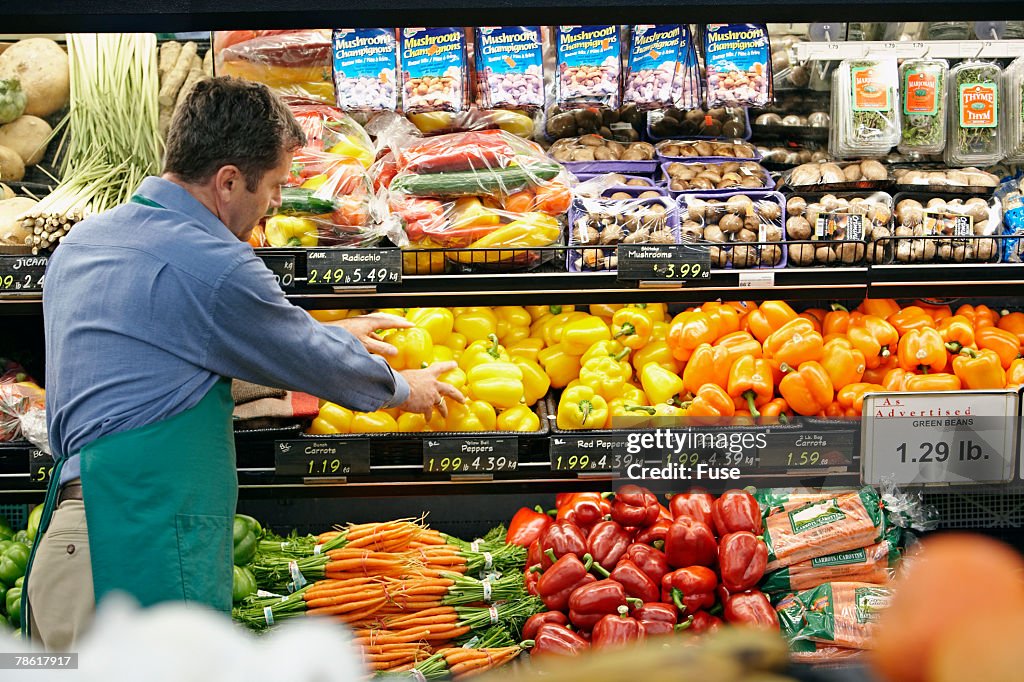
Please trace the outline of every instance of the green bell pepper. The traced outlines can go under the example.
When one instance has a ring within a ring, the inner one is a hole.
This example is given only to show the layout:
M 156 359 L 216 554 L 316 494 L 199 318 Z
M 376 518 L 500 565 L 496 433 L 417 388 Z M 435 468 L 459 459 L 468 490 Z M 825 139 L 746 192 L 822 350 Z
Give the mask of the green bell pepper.
M 247 567 L 235 566 L 233 567 L 232 596 L 233 603 L 238 603 L 242 601 L 247 597 L 256 593 L 257 589 L 257 585 L 255 577 Z
M 0 583 L 0 616 L 6 615 L 6 605 L 5 601 L 8 590 L 7 586 Z
M 34 542 L 37 535 L 44 506 L 43 504 L 39 504 L 32 509 L 27 520 L 26 532 L 30 541 Z
M 17 587 L 23 587 L 24 579 L 25 576 L 20 576 L 15 582 L 14 586 Z
M 32 540 L 28 536 L 27 531 L 23 530 L 19 530 L 13 535 L 12 540 L 19 543 L 26 544 L 31 544 Z
M 237 566 L 244 566 L 252 561 L 255 555 L 258 544 L 255 534 L 251 533 L 246 533 L 238 543 L 234 545 L 233 554 L 233 563 Z
M 16 543 L 12 540 L 8 539 L 0 540 L 0 555 L 1 557 L 5 551 L 11 546 Z
M 12 587 L 7 592 L 5 598 L 6 609 L 8 616 L 8 620 L 14 627 L 20 627 L 21 623 L 21 604 L 22 588 L 18 587 Z
M 259 538 L 264 534 L 262 527 L 259 521 L 253 517 L 241 514 L 236 514 L 234 518 L 240 519 L 247 523 L 251 531 Z
M 13 586 L 18 578 L 24 576 L 26 569 L 30 553 L 29 549 L 26 545 L 19 543 L 15 543 L 6 550 L 0 558 L 0 581 L 9 586 Z

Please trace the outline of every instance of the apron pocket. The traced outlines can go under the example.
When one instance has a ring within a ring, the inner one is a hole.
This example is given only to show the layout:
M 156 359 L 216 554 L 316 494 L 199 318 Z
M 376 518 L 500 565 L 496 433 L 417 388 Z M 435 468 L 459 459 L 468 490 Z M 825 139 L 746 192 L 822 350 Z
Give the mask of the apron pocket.
M 213 515 L 198 515 L 176 514 L 178 556 L 182 579 L 183 596 L 186 602 L 205 605 L 227 613 L 231 610 L 232 568 L 232 518 Z

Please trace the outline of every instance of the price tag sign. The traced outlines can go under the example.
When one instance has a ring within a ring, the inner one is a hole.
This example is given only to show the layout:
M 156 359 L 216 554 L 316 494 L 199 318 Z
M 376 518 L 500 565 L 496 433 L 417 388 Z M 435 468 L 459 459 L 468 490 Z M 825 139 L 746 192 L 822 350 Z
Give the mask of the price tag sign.
M 711 265 L 709 247 L 705 245 L 687 244 L 620 244 L 617 248 L 617 279 L 622 280 L 654 280 L 673 281 L 702 280 L 710 278 Z
M 758 450 L 758 463 L 760 468 L 793 470 L 798 469 L 812 469 L 836 467 L 849 467 L 853 462 L 858 446 L 859 424 L 852 424 L 847 428 L 816 428 L 811 424 L 800 423 L 798 429 L 771 429 L 765 435 L 765 445 Z
M 55 463 L 53 457 L 37 448 L 29 449 L 29 476 L 31 481 L 44 487 L 48 486 L 53 473 Z
M 1013 476 L 1017 406 L 1017 393 L 1009 391 L 964 391 L 924 393 L 880 393 L 866 396 L 863 409 L 861 461 L 864 483 L 875 485 L 887 480 L 899 485 L 919 485 L 997 483 L 1010 481 Z
M 297 440 L 275 441 L 275 471 L 276 475 L 333 478 L 370 473 L 370 442 L 364 439 L 340 439 L 338 440 Z
M 423 441 L 423 472 L 428 473 L 474 474 L 516 471 L 518 464 L 518 439 L 513 437 L 498 437 L 494 438 L 428 438 Z
M 624 472 L 631 465 L 644 463 L 643 453 L 628 451 L 629 446 L 627 442 L 629 434 L 625 432 L 598 436 L 555 436 L 550 439 L 549 451 L 552 471 L 592 472 L 611 471 Z
M 315 287 L 364 286 L 376 286 L 382 284 L 396 284 L 402 281 L 402 260 L 400 248 L 379 248 L 351 249 L 333 248 L 308 251 L 306 255 L 307 285 Z
M 260 256 L 268 268 L 273 273 L 278 284 L 283 290 L 289 290 L 294 288 L 295 284 L 295 257 L 290 255 L 261 255 Z
M 44 256 L 22 256 L 0 255 L 0 294 L 38 292 L 42 291 L 46 265 L 48 259 Z

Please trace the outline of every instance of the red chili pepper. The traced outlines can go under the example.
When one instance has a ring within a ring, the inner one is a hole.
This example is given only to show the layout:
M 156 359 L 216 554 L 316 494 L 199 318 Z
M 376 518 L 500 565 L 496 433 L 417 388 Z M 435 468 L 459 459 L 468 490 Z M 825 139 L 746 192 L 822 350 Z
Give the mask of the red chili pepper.
M 627 597 L 624 587 L 619 583 L 609 579 L 605 579 L 580 587 L 573 592 L 569 599 L 569 617 L 571 622 L 580 629 L 588 631 L 593 629 L 599 620 L 609 614 L 617 614 L 619 607 L 633 604 L 637 607 L 641 606 L 639 600 Z
M 587 577 L 594 578 L 588 574 L 593 562 L 590 555 L 584 555 L 582 562 L 575 554 L 566 554 L 553 563 L 551 567 L 544 571 L 537 585 L 538 596 L 542 599 L 549 610 L 562 611 L 567 607 L 570 596 L 574 590 L 587 582 Z
M 777 613 L 763 593 L 757 590 L 752 590 L 747 592 L 731 595 L 724 601 L 724 611 L 725 621 L 731 624 L 751 625 L 773 630 L 778 630 L 779 622 Z
M 644 627 L 646 636 L 651 636 L 674 633 L 677 629 L 677 618 L 678 612 L 675 605 L 658 602 L 653 603 L 645 603 L 643 607 L 635 611 L 633 615 Z
M 768 553 L 766 543 L 750 532 L 741 531 L 728 534 L 721 538 L 719 546 L 719 568 L 723 587 L 731 593 L 743 592 L 756 586 L 763 576 L 766 568 Z
M 506 544 L 512 544 L 528 548 L 553 521 L 549 515 L 545 513 L 541 507 L 532 508 L 522 507 L 516 512 L 509 524 L 505 540 Z
M 662 580 L 662 602 L 675 604 L 684 615 L 691 614 L 703 608 L 711 608 L 715 603 L 715 589 L 718 583 L 717 575 L 709 568 L 702 566 L 692 566 L 685 568 L 679 569 L 665 575 Z
M 569 623 L 567 616 L 560 611 L 548 611 L 535 614 L 528 619 L 523 626 L 521 635 L 523 640 L 535 640 L 538 631 L 543 625 L 550 624 L 565 626 Z
M 626 550 L 623 558 L 631 561 L 658 585 L 660 585 L 662 577 L 671 570 L 664 553 L 656 548 L 643 544 L 635 543 Z
M 734 489 L 725 492 L 715 502 L 712 509 L 715 527 L 719 536 L 740 531 L 748 531 L 756 535 L 760 534 L 763 529 L 760 508 L 755 498 L 746 491 Z
M 698 611 L 692 615 L 692 620 L 686 631 L 696 634 L 701 634 L 718 630 L 725 623 L 719 618 L 712 615 L 705 611 Z
M 602 521 L 595 525 L 587 537 L 587 547 L 595 562 L 603 566 L 614 566 L 621 558 L 632 542 L 631 537 L 616 521 Z
M 712 509 L 714 502 L 714 496 L 706 492 L 691 492 L 674 495 L 670 501 L 670 511 L 673 519 L 684 516 L 706 523 L 710 528 L 714 528 Z
M 612 519 L 623 526 L 644 527 L 653 525 L 660 518 L 660 505 L 655 495 L 643 487 L 630 484 L 624 486 L 616 493 L 611 512 Z
M 567 522 L 556 522 L 545 529 L 540 535 L 541 563 L 542 569 L 547 570 L 559 558 L 566 554 L 575 554 L 581 556 L 587 553 L 586 538 L 580 529 L 574 524 Z
M 675 568 L 683 568 L 696 565 L 705 566 L 713 566 L 717 558 L 717 546 L 712 530 L 705 524 L 682 515 L 674 521 L 666 537 L 665 552 L 668 563 Z
M 653 580 L 633 562 L 627 559 L 621 559 L 611 573 L 603 576 L 622 585 L 628 597 L 638 599 L 643 603 L 659 601 L 659 585 Z
M 634 542 L 649 545 L 663 549 L 664 547 L 664 542 L 672 522 L 671 518 L 666 519 L 661 518 L 652 525 L 642 529 L 635 537 Z
M 637 620 L 629 616 L 627 607 L 621 606 L 616 615 L 607 615 L 600 619 L 594 627 L 592 635 L 592 648 L 596 650 L 618 648 L 643 639 L 645 635 L 645 627 Z
M 530 650 L 531 655 L 547 655 L 576 656 L 591 648 L 589 642 L 564 626 L 549 623 L 541 626 L 534 637 L 534 647 Z
M 567 521 L 574 524 L 582 529 L 588 529 L 602 520 L 611 513 L 611 504 L 599 493 L 577 493 L 571 495 L 563 504 L 558 506 L 556 521 Z

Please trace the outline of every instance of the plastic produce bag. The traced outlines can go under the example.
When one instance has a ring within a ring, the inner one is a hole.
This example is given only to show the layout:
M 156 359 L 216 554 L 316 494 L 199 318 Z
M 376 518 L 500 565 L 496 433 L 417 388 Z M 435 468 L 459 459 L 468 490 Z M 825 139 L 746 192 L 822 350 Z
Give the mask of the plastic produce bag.
M 892 259 L 900 263 L 929 262 L 998 262 L 1001 257 L 1001 243 L 995 236 L 1002 233 L 1002 210 L 998 199 L 987 200 L 980 197 L 953 198 L 926 193 L 901 193 L 896 195 L 893 224 Z
M 23 420 L 32 413 L 45 413 L 45 393 L 39 386 L 30 381 L 14 382 L 11 377 L 5 379 L 0 379 L 0 442 L 14 441 L 25 439 L 26 435 L 23 428 Z
M 719 141 L 697 140 L 683 140 L 673 139 L 659 142 L 655 146 L 658 157 L 665 160 L 686 159 L 732 159 L 759 160 L 760 157 L 755 146 L 742 140 L 725 140 Z
M 912 168 L 893 168 L 892 176 L 898 188 L 902 187 L 912 191 L 952 191 L 980 195 L 988 194 L 999 185 L 999 177 L 989 172 L 973 167 L 954 169 L 916 165 Z
M 804 506 L 810 503 L 820 502 L 838 496 L 857 493 L 856 489 L 841 489 L 777 488 L 759 488 L 753 494 L 759 505 L 765 517 L 779 513 L 785 513 Z
M 383 111 L 394 111 L 397 107 L 397 50 L 395 30 L 390 28 L 366 28 L 358 29 L 346 28 L 333 30 L 333 74 L 337 106 L 343 110 L 368 112 Z
M 766 575 L 760 587 L 765 592 L 785 592 L 811 589 L 827 582 L 842 581 L 852 581 L 875 584 L 885 584 L 891 580 L 896 564 L 900 558 L 898 543 L 900 531 L 897 527 L 890 530 L 882 541 L 866 547 L 843 551 L 797 563 Z
M 400 37 L 403 111 L 407 114 L 442 111 L 459 112 L 465 109 L 468 103 L 466 87 L 468 72 L 465 32 L 461 27 L 438 27 L 434 28 L 402 28 Z
M 517 212 L 502 209 L 490 199 L 470 196 L 448 201 L 397 194 L 392 194 L 390 200 L 391 213 L 402 221 L 409 240 L 415 243 L 427 238 L 442 248 L 474 248 L 475 243 L 508 225 L 517 221 L 538 226 L 536 240 L 524 239 L 519 245 L 541 246 L 546 246 L 558 241 L 562 231 L 557 216 L 533 209 Z M 490 248 L 506 248 L 503 237 L 493 244 Z
M 902 154 L 933 154 L 942 152 L 946 145 L 946 128 L 947 120 L 946 109 L 948 98 L 948 63 L 941 59 L 908 59 L 901 64 L 899 72 L 901 89 L 902 125 L 901 139 L 898 149 Z
M 749 192 L 740 194 L 720 195 L 707 194 L 702 196 L 684 195 L 679 199 L 681 219 L 681 240 L 685 243 L 710 243 L 711 264 L 716 267 L 748 268 L 753 267 L 781 267 L 785 265 L 783 218 L 785 198 L 780 194 L 773 192 Z
M 704 30 L 704 46 L 707 105 L 711 108 L 726 106 L 763 107 L 773 100 L 773 84 L 771 50 L 766 24 L 708 24 Z
M 369 136 L 363 128 L 349 116 L 339 109 L 333 106 L 306 99 L 287 98 L 286 103 L 305 133 L 307 140 L 305 149 L 356 159 L 366 169 L 374 162 L 374 148 Z
M 885 262 L 892 247 L 890 222 L 893 212 L 893 198 L 885 192 L 864 193 L 848 192 L 836 193 L 803 193 L 791 196 L 787 200 L 786 234 L 790 241 L 814 243 L 790 243 L 789 248 L 789 262 L 791 266 L 836 265 L 843 266 L 867 262 Z
M 898 74 L 895 57 L 874 59 L 844 60 L 833 73 L 831 107 L 832 126 L 829 147 L 830 154 L 838 158 L 865 157 L 879 157 L 887 155 L 900 141 L 901 135 L 898 88 Z
M 684 107 L 666 109 L 662 111 L 652 111 L 647 113 L 647 130 L 649 138 L 656 141 L 681 137 L 710 140 L 722 138 L 731 139 L 750 139 L 751 133 L 747 109 L 743 107 L 704 109 L 697 107 L 688 109 Z
M 532 112 L 543 108 L 545 99 L 543 69 L 543 40 L 540 26 L 507 26 L 503 27 L 480 27 L 475 30 L 475 54 L 478 100 L 482 108 L 509 108 Z
M 680 25 L 638 25 L 632 27 L 623 102 L 635 104 L 641 109 L 664 108 L 673 104 L 675 82 L 677 77 L 681 30 Z
M 216 74 L 233 76 L 266 84 L 278 94 L 312 98 L 327 103 L 333 103 L 335 99 L 332 78 L 332 55 L 331 32 L 327 30 L 303 30 L 295 31 L 215 31 L 213 44 Z
M 704 102 L 702 87 L 701 67 L 698 57 L 696 43 L 687 25 L 680 25 L 680 40 L 678 52 L 678 66 L 672 94 L 672 107 L 684 110 L 693 110 L 701 108 Z
M 603 161 L 608 162 L 623 162 L 623 170 L 628 170 L 629 164 L 624 162 L 638 162 L 653 161 L 655 157 L 655 147 L 649 143 L 643 142 L 620 143 L 594 134 L 573 138 L 564 138 L 555 142 L 548 150 L 550 156 L 561 163 L 590 162 Z M 652 173 L 654 168 L 654 164 L 649 164 Z M 636 169 L 642 173 L 641 168 Z M 608 165 L 619 165 L 614 163 Z
M 1001 86 L 1002 70 L 999 65 L 991 62 L 965 61 L 949 71 L 948 143 L 945 152 L 944 161 L 951 166 L 985 166 L 998 163 L 1003 158 L 1002 137 L 998 129 L 999 111 L 1003 104 L 1004 93 Z
M 816 642 L 852 649 L 871 649 L 877 621 L 882 611 L 890 605 L 893 593 L 891 589 L 877 585 L 858 582 L 832 582 L 796 595 L 804 607 L 803 622 L 794 639 Z
M 761 189 L 772 189 L 775 185 L 767 170 L 755 161 L 739 161 L 705 162 L 667 162 L 662 164 L 662 170 L 668 181 L 668 189 L 673 193 L 686 193 L 716 191 L 729 191 L 738 192 Z
M 879 161 L 869 159 L 858 162 L 844 163 L 822 162 L 814 162 L 802 164 L 784 173 L 782 177 L 784 184 L 797 190 L 850 190 L 879 188 L 889 182 L 889 170 Z
M 579 107 L 596 106 L 614 109 L 620 105 L 620 43 L 617 25 L 575 25 L 570 26 L 559 26 L 557 32 L 557 105 L 565 110 Z

